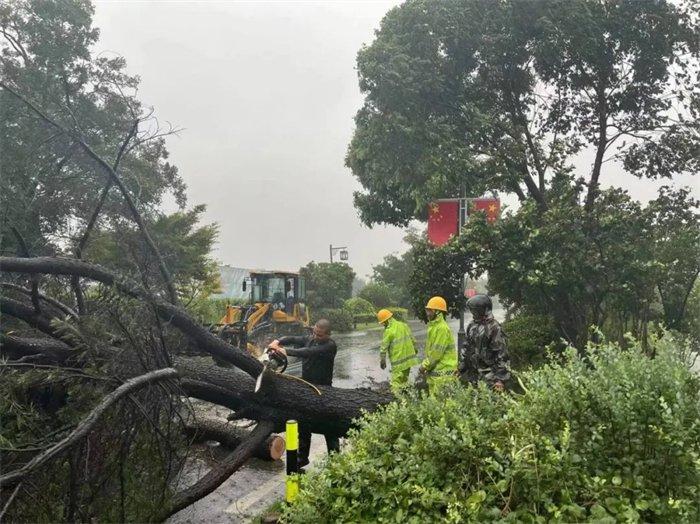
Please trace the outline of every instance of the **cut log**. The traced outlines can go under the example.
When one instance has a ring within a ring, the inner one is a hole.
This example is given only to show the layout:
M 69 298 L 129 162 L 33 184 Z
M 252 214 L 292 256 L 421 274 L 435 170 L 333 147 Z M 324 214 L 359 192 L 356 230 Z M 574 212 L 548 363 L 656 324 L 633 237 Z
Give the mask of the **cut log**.
M 211 417 L 196 417 L 186 423 L 185 430 L 187 435 L 197 441 L 211 440 L 219 442 L 223 445 L 232 449 L 237 447 L 241 442 L 249 437 L 252 431 L 222 420 Z M 285 442 L 284 438 L 278 435 L 271 435 L 255 448 L 253 456 L 265 460 L 278 460 L 285 454 Z
M 344 436 L 363 411 L 372 411 L 394 399 L 391 394 L 367 389 L 342 389 L 319 385 L 321 396 L 306 386 L 280 376 L 272 376 L 260 392 L 254 393 L 255 382 L 251 377 L 239 370 L 215 366 L 200 358 L 175 357 L 172 364 L 180 373 L 181 378 L 179 382 L 185 395 L 245 413 L 245 418 L 256 420 L 267 420 L 275 423 L 275 431 L 282 432 L 287 420 L 294 419 L 304 423 L 311 432 Z M 2 336 L 3 352 L 12 347 L 12 359 L 27 355 L 44 354 L 61 363 L 71 351 L 64 345 L 48 339 L 30 339 Z M 115 364 L 113 375 L 125 380 L 144 371 L 138 360 L 123 349 L 113 348 L 100 348 L 99 356 Z

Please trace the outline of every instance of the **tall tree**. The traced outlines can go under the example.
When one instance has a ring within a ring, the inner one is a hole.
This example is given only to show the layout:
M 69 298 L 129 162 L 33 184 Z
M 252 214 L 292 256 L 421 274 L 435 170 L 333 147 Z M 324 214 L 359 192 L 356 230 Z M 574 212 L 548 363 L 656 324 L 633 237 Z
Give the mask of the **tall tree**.
M 352 296 L 352 287 L 355 274 L 351 267 L 345 263 L 329 263 L 325 262 L 317 263 L 312 261 L 300 270 L 300 274 L 306 278 L 307 292 L 307 301 L 312 308 L 337 308 L 342 306 L 344 302 Z
M 124 228 L 125 221 L 135 221 L 163 277 L 151 281 L 151 285 L 166 288 L 172 300 L 176 300 L 176 287 L 166 261 L 158 252 L 158 245 L 168 241 L 151 238 L 147 227 L 167 221 L 160 208 L 164 198 L 170 194 L 182 209 L 186 204 L 185 186 L 175 166 L 169 163 L 164 137 L 175 130 L 160 128 L 152 110 L 141 103 L 136 96 L 139 79 L 126 73 L 126 60 L 118 56 L 91 55 L 100 32 L 92 26 L 93 5 L 85 0 L 54 2 L 38 0 L 11 0 L 0 6 L 0 110 L 0 148 L 3 152 L 0 183 L 0 230 L 1 248 L 6 253 L 16 253 L 16 235 L 7 235 L 12 226 L 24 240 L 32 254 L 53 253 L 74 254 L 80 259 L 89 247 L 92 231 L 115 232 Z M 73 284 L 79 310 L 85 306 L 77 277 Z M 204 250 L 197 256 L 206 257 L 210 243 L 193 243 Z M 101 261 L 116 268 L 111 262 L 125 260 L 117 258 Z M 168 236 L 169 232 L 161 228 L 159 234 Z
M 646 318 L 655 282 L 649 270 L 656 265 L 651 246 L 638 241 L 652 226 L 639 205 L 620 191 L 601 191 L 605 168 L 613 162 L 627 173 L 641 177 L 670 178 L 679 173 L 696 173 L 700 165 L 699 24 L 696 1 L 582 0 L 448 0 L 444 2 L 409 1 L 387 13 L 373 43 L 359 51 L 358 71 L 365 102 L 355 118 L 357 127 L 345 160 L 364 188 L 355 194 L 355 203 L 365 224 L 388 223 L 404 225 L 414 218 L 425 219 L 427 205 L 432 199 L 494 190 L 517 195 L 523 208 L 495 228 L 480 231 L 475 223 L 468 237 L 453 244 L 475 241 L 457 265 L 451 256 L 458 246 L 432 251 L 427 245 L 418 250 L 412 282 L 414 301 L 437 283 L 423 280 L 432 268 L 455 268 L 439 287 L 458 304 L 464 300 L 446 282 L 459 282 L 463 268 L 473 265 L 476 272 L 488 270 L 492 285 L 512 305 L 536 304 L 555 317 L 561 333 L 576 342 L 585 336 L 589 323 L 603 323 L 617 307 L 623 324 Z
M 390 293 L 392 305 L 397 305 L 403 307 L 410 307 L 410 302 L 409 281 L 413 266 L 412 253 L 410 249 L 400 255 L 390 254 L 384 257 L 382 263 L 373 266 L 372 282 L 383 284 L 390 288 Z
M 548 192 L 557 177 L 585 179 L 587 190 L 583 201 L 590 212 L 597 197 L 605 162 L 615 158 L 633 175 L 652 177 L 669 177 L 680 172 L 696 173 L 700 164 L 700 133 L 697 123 L 700 101 L 698 89 L 698 24 L 695 1 L 670 2 L 646 0 L 508 0 L 497 2 L 480 0 L 412 1 L 391 10 L 385 17 L 373 43 L 360 51 L 358 58 L 359 83 L 366 100 L 356 119 L 357 128 L 347 154 L 347 163 L 365 189 L 354 196 L 363 222 L 405 224 L 413 218 L 424 218 L 426 205 L 431 199 L 458 195 L 461 189 L 476 195 L 489 188 L 516 194 L 522 200 L 531 199 L 544 209 L 548 204 Z M 585 150 L 592 152 L 592 163 L 579 174 L 570 164 L 571 157 Z
M 673 190 L 663 186 L 658 198 L 649 203 L 647 210 L 652 227 L 651 239 L 653 243 L 654 257 L 658 265 L 657 286 L 664 311 L 664 319 L 667 326 L 676 329 L 682 327 L 690 295 L 700 273 L 700 201 L 691 197 L 687 189 Z

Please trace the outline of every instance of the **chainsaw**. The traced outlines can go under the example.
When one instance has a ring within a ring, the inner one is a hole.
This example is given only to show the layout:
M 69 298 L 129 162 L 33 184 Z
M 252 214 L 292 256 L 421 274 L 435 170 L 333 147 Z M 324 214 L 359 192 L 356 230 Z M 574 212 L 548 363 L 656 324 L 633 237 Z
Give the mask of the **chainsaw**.
M 255 390 L 256 394 L 261 388 L 264 375 L 269 370 L 276 373 L 282 373 L 287 369 L 288 361 L 286 355 L 273 350 L 268 346 L 266 348 L 258 359 L 263 365 L 263 369 L 257 378 L 254 392 Z

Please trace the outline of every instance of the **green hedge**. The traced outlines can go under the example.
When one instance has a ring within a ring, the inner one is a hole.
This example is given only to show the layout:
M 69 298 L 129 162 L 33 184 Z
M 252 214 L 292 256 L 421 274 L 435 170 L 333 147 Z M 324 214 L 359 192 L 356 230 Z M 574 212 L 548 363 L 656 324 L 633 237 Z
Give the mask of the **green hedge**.
M 348 332 L 353 330 L 353 315 L 348 310 L 340 308 L 333 309 L 331 308 L 324 309 L 312 310 L 312 322 L 316 322 L 319 319 L 324 318 L 330 321 L 332 330 L 335 332 Z
M 649 360 L 637 345 L 625 351 L 613 344 L 590 347 L 586 360 L 573 349 L 567 350 L 557 362 L 519 374 L 526 389 L 524 395 L 496 394 L 486 388 L 454 387 L 436 396 L 419 399 L 413 394 L 364 417 L 350 435 L 346 451 L 331 457 L 324 468 L 303 476 L 298 500 L 283 514 L 283 522 L 585 522 L 700 522 L 700 378 L 688 369 L 678 342 L 667 334 L 662 341 L 652 341 L 657 357 Z
M 560 337 L 557 332 L 553 321 L 550 317 L 543 315 L 520 314 L 503 324 L 503 329 L 507 336 L 507 342 L 512 366 L 516 369 L 521 369 L 531 365 L 540 365 L 545 361 L 546 347 L 554 342 L 558 342 Z
M 368 314 L 366 315 L 353 315 L 353 318 L 355 326 L 359 324 L 366 324 L 377 323 L 377 319 L 376 314 Z
M 363 324 L 376 323 L 377 319 L 376 314 L 372 313 L 373 314 L 359 314 L 353 315 L 355 325 L 359 324 Z M 393 313 L 394 318 L 401 321 L 405 321 L 408 316 L 408 310 L 404 308 L 396 307 L 390 307 L 385 309 L 387 309 Z

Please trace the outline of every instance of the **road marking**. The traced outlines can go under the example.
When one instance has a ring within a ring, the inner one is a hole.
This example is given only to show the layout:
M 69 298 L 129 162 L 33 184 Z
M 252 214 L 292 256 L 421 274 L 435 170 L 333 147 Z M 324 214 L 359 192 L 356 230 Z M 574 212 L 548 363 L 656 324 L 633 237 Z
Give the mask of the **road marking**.
M 266 506 L 274 502 L 277 495 L 274 491 L 282 491 L 278 496 L 283 496 L 284 491 L 285 472 L 279 472 L 273 477 L 254 489 L 246 495 L 230 504 L 224 511 L 229 514 L 239 514 L 244 516 L 248 510 L 267 498 Z M 319 443 L 319 445 L 312 447 L 310 454 L 310 466 L 313 466 L 317 459 L 325 453 L 325 445 Z

